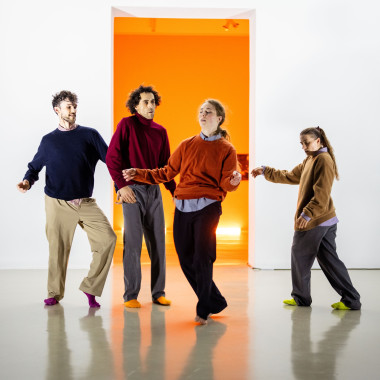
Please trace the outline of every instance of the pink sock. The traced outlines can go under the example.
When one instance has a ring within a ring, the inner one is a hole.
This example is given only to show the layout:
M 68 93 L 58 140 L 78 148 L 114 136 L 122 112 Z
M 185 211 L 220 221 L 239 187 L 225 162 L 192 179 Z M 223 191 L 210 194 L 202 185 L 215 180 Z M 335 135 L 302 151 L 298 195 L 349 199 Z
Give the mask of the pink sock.
M 44 301 L 45 305 L 50 306 L 57 304 L 59 302 L 53 297 L 51 298 L 45 299 Z
M 101 306 L 96 300 L 94 295 L 89 294 L 85 292 L 84 293 L 88 298 L 90 308 L 91 307 L 97 308 Z

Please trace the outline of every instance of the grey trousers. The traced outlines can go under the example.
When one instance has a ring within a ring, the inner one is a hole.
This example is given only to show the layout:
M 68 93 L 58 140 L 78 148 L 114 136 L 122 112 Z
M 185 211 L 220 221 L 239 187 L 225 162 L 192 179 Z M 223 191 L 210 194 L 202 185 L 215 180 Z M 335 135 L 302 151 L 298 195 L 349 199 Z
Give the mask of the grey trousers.
M 165 229 L 164 216 L 161 192 L 158 185 L 139 185 L 135 184 L 130 186 L 134 192 L 136 199 L 136 203 L 123 203 L 124 229 L 124 242 L 123 259 L 125 291 L 123 300 L 128 301 L 132 299 L 137 299 L 141 285 L 141 259 L 142 239 L 144 234 L 145 240 L 151 262 L 151 292 L 153 300 L 165 295 L 166 260 L 165 247 Z
M 293 290 L 292 295 L 298 306 L 310 306 L 312 299 L 310 293 L 310 287 L 311 269 L 316 257 L 321 268 L 331 285 L 341 297 L 341 302 L 352 309 L 361 309 L 360 296 L 352 284 L 347 270 L 344 264 L 337 256 L 335 238 L 336 238 L 337 224 L 332 226 L 320 227 L 316 227 L 308 231 L 295 231 L 293 241 L 291 256 L 291 266 Z

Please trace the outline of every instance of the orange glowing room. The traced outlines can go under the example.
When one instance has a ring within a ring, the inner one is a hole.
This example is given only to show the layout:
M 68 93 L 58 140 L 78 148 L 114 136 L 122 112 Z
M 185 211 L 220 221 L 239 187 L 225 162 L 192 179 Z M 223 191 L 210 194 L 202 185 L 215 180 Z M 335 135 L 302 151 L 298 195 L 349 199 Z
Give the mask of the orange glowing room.
M 122 118 L 130 115 L 125 105 L 129 93 L 141 84 L 154 86 L 163 100 L 156 112 L 155 121 L 167 129 L 172 152 L 182 140 L 199 133 L 200 129 L 197 118 L 198 109 L 205 99 L 211 98 L 219 99 L 227 108 L 227 118 L 225 123 L 238 154 L 242 156 L 242 163 L 248 165 L 249 135 L 249 20 L 232 20 L 208 19 L 159 19 L 114 17 L 114 47 L 113 110 L 114 130 Z M 229 193 L 223 204 L 223 212 L 217 232 L 219 245 L 218 250 L 218 264 L 248 264 L 248 180 L 242 180 L 238 191 Z M 167 248 L 167 261 L 175 263 L 177 261 L 172 240 L 172 229 L 174 208 L 170 193 L 161 185 L 164 206 Z M 115 204 L 113 212 L 113 225 L 118 237 L 118 243 L 114 258 L 114 263 L 121 263 L 123 218 L 121 206 Z M 142 262 L 150 262 L 144 246 Z

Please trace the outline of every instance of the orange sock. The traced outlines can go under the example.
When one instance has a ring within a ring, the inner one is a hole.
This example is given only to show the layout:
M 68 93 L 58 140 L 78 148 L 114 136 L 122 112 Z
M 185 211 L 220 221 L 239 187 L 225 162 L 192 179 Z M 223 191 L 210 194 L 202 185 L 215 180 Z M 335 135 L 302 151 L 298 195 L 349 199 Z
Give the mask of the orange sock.
M 125 307 L 132 308 L 141 308 L 141 306 L 140 302 L 136 299 L 131 299 L 133 300 L 130 300 L 124 303 Z

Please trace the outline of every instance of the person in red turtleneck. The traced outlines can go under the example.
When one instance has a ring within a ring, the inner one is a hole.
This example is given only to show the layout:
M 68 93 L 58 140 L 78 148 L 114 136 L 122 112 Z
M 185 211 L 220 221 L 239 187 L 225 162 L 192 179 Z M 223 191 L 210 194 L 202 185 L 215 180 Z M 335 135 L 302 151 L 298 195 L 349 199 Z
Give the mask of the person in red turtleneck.
M 156 107 L 160 104 L 161 96 L 150 86 L 141 86 L 130 93 L 126 106 L 130 111 L 132 116 L 124 118 L 120 121 L 110 143 L 106 158 L 106 163 L 111 176 L 117 188 L 117 199 L 122 202 L 124 221 L 124 243 L 123 260 L 125 289 L 124 298 L 125 307 L 139 308 L 142 304 L 137 300 L 141 284 L 141 260 L 142 237 L 144 236 L 151 262 L 151 292 L 153 302 L 167 307 L 171 302 L 165 296 L 166 259 L 165 248 L 165 225 L 161 193 L 158 185 L 149 185 L 133 181 L 126 181 L 121 173 L 123 169 L 136 167 L 150 169 L 165 167 L 170 156 L 170 147 L 166 129 L 153 121 Z M 173 195 L 177 184 L 172 180 L 164 185 Z

